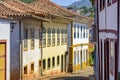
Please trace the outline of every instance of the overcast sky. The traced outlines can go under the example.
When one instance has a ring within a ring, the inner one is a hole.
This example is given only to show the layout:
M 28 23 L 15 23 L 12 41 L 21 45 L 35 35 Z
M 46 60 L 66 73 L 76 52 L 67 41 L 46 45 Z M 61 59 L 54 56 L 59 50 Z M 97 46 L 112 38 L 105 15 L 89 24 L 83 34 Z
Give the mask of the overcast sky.
M 80 1 L 78 0 L 51 0 L 54 2 L 60 5 L 65 6 L 69 5 L 74 2 L 76 1 Z

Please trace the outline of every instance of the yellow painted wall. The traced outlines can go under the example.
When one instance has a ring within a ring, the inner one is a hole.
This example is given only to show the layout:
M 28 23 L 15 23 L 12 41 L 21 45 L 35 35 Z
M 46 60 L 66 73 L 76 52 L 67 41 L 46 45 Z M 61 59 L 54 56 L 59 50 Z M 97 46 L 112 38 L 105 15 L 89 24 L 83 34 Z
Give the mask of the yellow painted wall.
M 63 60 L 65 56 L 65 52 L 67 51 L 67 44 L 61 45 L 61 34 L 60 35 L 60 44 L 58 47 L 57 44 L 57 29 L 60 29 L 61 32 L 61 29 L 66 30 L 67 29 L 67 25 L 65 24 L 56 23 L 50 22 L 44 22 L 43 24 L 47 31 L 48 28 L 51 28 L 51 30 L 54 28 L 56 32 L 55 35 L 55 47 L 54 45 L 53 47 L 51 42 L 51 46 L 49 47 L 47 47 L 47 38 L 48 34 L 46 32 L 46 47 L 43 48 L 43 59 L 45 59 L 46 61 L 46 71 L 45 69 L 44 74 L 47 74 L 45 75 L 50 74 L 57 73 L 57 71 L 60 72 L 61 68 L 60 70 L 61 66 L 61 56 L 63 55 Z M 51 68 L 49 69 L 47 68 L 47 59 L 50 58 L 51 60 Z M 55 57 L 55 66 L 53 69 L 52 66 L 52 57 Z M 57 65 L 57 56 L 59 56 L 60 58 L 60 65 Z M 52 34 L 51 37 L 52 38 Z M 52 43 L 52 39 L 51 40 Z M 63 61 L 64 63 L 64 60 Z

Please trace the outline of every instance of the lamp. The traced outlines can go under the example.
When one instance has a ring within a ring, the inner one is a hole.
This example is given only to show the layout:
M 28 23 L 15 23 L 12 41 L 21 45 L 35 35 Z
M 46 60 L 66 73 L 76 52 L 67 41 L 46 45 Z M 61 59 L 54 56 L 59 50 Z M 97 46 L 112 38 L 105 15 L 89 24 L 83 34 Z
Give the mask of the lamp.
M 13 31 L 13 30 L 16 24 L 16 22 L 12 19 L 10 23 L 10 29 L 12 33 Z

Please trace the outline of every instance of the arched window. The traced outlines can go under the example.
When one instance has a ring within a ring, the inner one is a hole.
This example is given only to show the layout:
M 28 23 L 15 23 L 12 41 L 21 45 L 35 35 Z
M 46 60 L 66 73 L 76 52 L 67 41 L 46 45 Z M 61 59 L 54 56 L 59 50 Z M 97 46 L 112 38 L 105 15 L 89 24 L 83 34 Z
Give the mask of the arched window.
M 47 62 L 48 62 L 48 69 L 50 69 L 50 65 L 51 65 L 50 57 Z
M 51 30 L 52 29 L 48 28 L 48 42 L 47 46 L 50 47 L 51 45 Z
M 42 41 L 42 46 L 45 47 L 46 45 L 46 29 L 43 29 L 42 32 L 42 38 L 43 36 Z
M 43 69 L 46 69 L 46 60 L 44 58 L 43 63 Z
M 60 60 L 58 59 L 60 59 L 58 55 L 57 58 L 57 65 L 59 65 L 60 61 L 59 63 Z
M 52 60 L 52 66 L 54 69 L 55 65 L 55 57 L 53 57 Z
M 60 31 L 61 30 L 57 29 L 57 45 L 60 45 Z
M 55 46 L 55 29 L 52 29 L 52 46 Z

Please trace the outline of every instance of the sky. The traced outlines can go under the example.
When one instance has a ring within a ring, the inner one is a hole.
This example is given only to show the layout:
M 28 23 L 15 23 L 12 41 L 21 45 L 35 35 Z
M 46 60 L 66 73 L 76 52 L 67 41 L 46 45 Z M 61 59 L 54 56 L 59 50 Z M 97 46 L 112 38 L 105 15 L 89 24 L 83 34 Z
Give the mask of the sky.
M 80 1 L 78 0 L 50 0 L 62 6 L 67 6 L 76 1 Z

